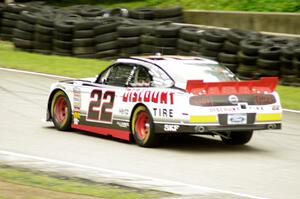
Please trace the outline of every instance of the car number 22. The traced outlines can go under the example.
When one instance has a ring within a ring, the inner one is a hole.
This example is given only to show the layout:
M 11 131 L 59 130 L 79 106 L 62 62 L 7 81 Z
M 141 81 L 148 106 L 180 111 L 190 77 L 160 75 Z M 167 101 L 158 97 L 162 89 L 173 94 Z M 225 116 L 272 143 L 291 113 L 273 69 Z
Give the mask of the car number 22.
M 91 92 L 90 98 L 91 100 L 89 106 L 87 119 L 90 120 L 101 122 L 110 123 L 112 122 L 112 109 L 114 105 L 115 96 L 115 92 L 113 91 L 106 91 L 98 90 L 96 89 Z

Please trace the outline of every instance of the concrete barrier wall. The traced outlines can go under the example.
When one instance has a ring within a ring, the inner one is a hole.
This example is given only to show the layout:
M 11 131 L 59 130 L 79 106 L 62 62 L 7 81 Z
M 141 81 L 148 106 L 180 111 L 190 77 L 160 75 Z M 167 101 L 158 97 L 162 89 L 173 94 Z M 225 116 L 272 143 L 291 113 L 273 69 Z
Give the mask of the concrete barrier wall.
M 259 12 L 240 12 L 218 11 L 196 10 L 187 10 L 184 12 L 185 22 L 193 24 L 198 24 L 212 26 L 216 26 L 230 28 L 236 28 L 249 29 L 259 31 L 273 32 L 293 34 L 300 34 L 300 14 L 294 13 L 281 13 Z

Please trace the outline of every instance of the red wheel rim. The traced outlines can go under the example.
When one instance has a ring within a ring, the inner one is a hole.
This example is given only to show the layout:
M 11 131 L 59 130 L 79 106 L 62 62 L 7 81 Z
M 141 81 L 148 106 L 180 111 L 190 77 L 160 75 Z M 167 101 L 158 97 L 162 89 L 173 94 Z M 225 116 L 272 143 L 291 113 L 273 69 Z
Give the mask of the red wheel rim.
M 146 138 L 150 131 L 149 117 L 147 113 L 144 110 L 142 113 L 141 111 L 138 115 L 136 123 L 136 128 L 137 134 L 139 138 L 144 139 Z
M 64 122 L 67 118 L 68 112 L 67 102 L 64 96 L 59 96 L 56 101 L 54 109 L 55 116 L 57 120 L 60 124 Z

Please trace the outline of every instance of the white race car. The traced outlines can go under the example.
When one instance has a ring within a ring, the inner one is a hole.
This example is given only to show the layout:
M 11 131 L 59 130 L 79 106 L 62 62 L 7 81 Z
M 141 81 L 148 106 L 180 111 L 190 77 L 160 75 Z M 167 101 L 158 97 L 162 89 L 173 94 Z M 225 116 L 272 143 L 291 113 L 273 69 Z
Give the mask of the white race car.
M 168 56 L 157 56 L 123 58 L 119 59 L 95 78 L 76 79 L 57 82 L 52 85 L 48 102 L 47 121 L 52 120 L 58 130 L 78 129 L 127 140 L 132 136 L 138 145 L 145 147 L 152 147 L 158 144 L 161 135 L 168 134 L 191 134 L 218 135 L 226 144 L 246 144 L 251 138 L 254 130 L 281 129 L 282 110 L 279 97 L 275 89 L 278 79 L 277 77 L 266 77 L 259 80 L 245 81 L 239 81 L 237 77 L 226 68 L 213 61 L 198 57 Z

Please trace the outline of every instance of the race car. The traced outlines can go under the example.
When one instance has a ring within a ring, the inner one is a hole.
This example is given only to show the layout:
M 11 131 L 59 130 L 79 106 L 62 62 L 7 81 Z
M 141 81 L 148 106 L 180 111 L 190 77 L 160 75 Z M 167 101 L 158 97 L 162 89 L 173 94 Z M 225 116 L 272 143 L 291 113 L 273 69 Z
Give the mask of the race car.
M 52 121 L 58 130 L 77 129 L 127 140 L 133 138 L 138 145 L 144 147 L 150 147 L 157 146 L 161 137 L 172 134 L 194 134 L 220 136 L 224 143 L 240 145 L 245 144 L 250 141 L 254 130 L 281 129 L 282 111 L 279 96 L 275 90 L 278 81 L 278 77 L 264 77 L 258 80 L 240 81 L 230 70 L 214 61 L 198 57 L 172 56 L 153 55 L 140 57 L 119 58 L 96 77 L 61 81 L 52 85 L 48 101 L 47 120 Z

